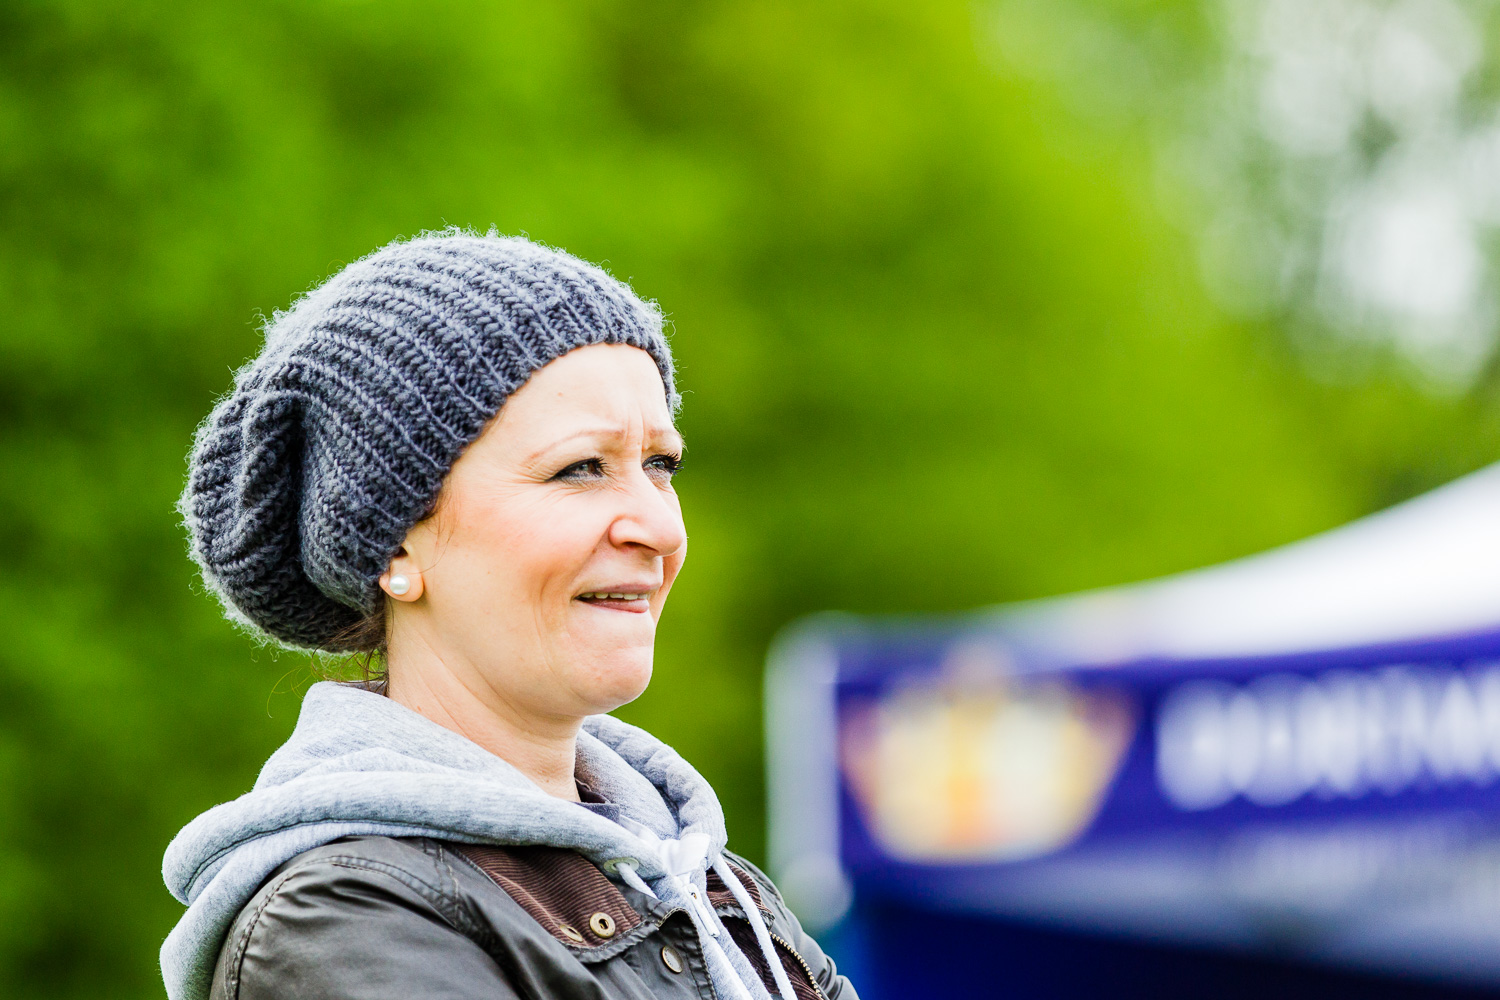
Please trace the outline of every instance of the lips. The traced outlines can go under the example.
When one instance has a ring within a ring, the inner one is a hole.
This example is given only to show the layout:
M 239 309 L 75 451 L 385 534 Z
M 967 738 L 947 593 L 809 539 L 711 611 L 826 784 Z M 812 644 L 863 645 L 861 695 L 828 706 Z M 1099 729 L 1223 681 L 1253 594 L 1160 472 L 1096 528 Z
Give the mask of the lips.
M 606 590 L 587 591 L 579 594 L 574 599 L 590 606 L 607 610 L 640 613 L 648 611 L 650 607 L 650 598 L 656 590 L 656 586 L 629 585 L 616 587 Z

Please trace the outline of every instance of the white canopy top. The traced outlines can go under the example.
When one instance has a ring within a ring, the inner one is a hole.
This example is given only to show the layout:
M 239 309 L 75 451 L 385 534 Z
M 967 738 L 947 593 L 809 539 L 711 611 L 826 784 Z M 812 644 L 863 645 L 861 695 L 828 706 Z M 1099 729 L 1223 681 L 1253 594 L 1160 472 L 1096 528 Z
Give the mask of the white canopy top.
M 1258 555 L 1149 582 L 1015 605 L 998 612 L 1003 626 L 1020 640 L 1074 663 L 1103 665 L 1144 658 L 1188 659 L 1255 656 L 1324 650 L 1462 635 L 1500 627 L 1500 464 L 1496 464 L 1414 499 L 1329 532 Z

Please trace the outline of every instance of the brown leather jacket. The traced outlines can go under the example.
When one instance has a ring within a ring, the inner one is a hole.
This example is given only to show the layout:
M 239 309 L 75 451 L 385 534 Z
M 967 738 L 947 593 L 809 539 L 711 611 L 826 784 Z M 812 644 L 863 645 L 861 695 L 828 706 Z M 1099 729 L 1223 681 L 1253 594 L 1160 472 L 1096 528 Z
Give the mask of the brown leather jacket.
M 416 997 L 449 1000 L 584 1000 L 657 1000 L 661 998 L 716 1000 L 696 932 L 687 914 L 610 880 L 581 854 L 550 847 L 476 847 L 415 838 L 352 837 L 302 854 L 278 869 L 238 915 L 219 954 L 211 1000 L 411 1000 Z M 859 1000 L 853 988 L 801 927 L 765 874 L 740 858 L 727 855 L 769 928 L 798 1000 Z M 776 987 L 744 913 L 711 871 L 708 888 L 712 904 L 773 995 Z

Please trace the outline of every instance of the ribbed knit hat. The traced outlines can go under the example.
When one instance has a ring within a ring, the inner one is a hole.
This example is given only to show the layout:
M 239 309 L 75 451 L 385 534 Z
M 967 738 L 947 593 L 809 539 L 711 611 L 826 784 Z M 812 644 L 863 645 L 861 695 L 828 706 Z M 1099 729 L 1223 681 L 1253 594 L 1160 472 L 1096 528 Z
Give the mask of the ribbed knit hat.
M 677 408 L 672 361 L 658 310 L 599 268 L 528 240 L 450 230 L 388 245 L 337 273 L 267 324 L 264 350 L 238 372 L 232 389 L 198 430 L 180 510 L 190 533 L 192 555 L 231 616 L 290 646 L 339 649 L 337 638 L 376 609 L 381 596 L 376 582 L 412 527 L 430 508 L 451 466 L 506 401 L 535 371 L 576 347 L 602 343 L 634 345 L 650 353 L 660 370 L 668 403 Z

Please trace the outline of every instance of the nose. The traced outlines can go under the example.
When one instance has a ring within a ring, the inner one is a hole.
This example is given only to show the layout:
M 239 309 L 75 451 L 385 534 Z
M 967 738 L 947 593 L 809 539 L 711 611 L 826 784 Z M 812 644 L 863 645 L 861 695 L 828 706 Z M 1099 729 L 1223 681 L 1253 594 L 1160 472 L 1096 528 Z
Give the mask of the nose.
M 650 551 L 654 556 L 671 557 L 686 545 L 686 532 L 680 508 L 675 495 L 651 480 L 642 470 L 631 478 L 623 493 L 624 507 L 610 525 L 609 540 L 616 547 L 639 547 Z

